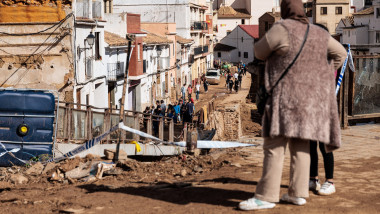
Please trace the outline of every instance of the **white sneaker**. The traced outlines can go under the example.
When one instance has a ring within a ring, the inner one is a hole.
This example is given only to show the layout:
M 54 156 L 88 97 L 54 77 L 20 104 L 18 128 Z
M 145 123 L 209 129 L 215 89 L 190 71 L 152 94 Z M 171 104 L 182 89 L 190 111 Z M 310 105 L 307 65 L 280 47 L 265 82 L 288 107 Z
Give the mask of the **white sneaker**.
M 320 190 L 317 192 L 321 195 L 330 195 L 336 192 L 335 185 L 332 183 L 326 181 L 322 186 Z
M 239 203 L 239 209 L 244 210 L 252 210 L 265 209 L 269 209 L 274 208 L 276 204 L 264 201 L 254 198 L 250 198 L 250 199 L 243 201 Z
M 296 205 L 302 205 L 306 204 L 306 200 L 303 198 L 299 197 L 289 196 L 288 194 L 284 194 L 281 199 L 283 201 L 295 204 Z
M 320 181 L 319 183 L 319 179 L 315 179 L 317 180 L 309 180 L 309 189 L 312 190 L 316 190 L 316 191 L 320 190 L 321 186 Z

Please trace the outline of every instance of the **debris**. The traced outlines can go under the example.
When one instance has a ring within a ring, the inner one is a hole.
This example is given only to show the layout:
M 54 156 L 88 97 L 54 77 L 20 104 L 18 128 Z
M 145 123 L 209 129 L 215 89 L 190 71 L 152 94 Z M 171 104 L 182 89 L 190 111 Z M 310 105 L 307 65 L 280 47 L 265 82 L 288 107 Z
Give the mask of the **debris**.
M 60 173 L 62 172 L 58 169 L 57 168 L 56 172 L 53 173 L 50 179 L 52 181 L 59 181 L 63 179 L 64 177 L 63 173 Z
M 71 213 L 69 214 L 74 213 L 72 214 L 83 213 L 84 211 L 83 207 L 82 209 L 67 208 L 69 209 L 65 209 L 59 210 L 59 213 Z
M 104 162 L 97 164 L 97 169 L 96 178 L 101 179 L 103 175 L 104 172 L 107 171 L 111 170 L 111 169 L 115 168 L 116 164 L 111 163 L 107 163 Z
M 102 158 L 98 155 L 92 154 L 87 154 L 85 158 L 89 161 L 94 160 L 98 160 Z
M 184 169 L 182 169 L 180 173 L 181 176 L 184 177 L 187 175 L 187 171 Z
M 88 163 L 81 163 L 80 162 L 79 167 L 76 168 L 66 172 L 65 175 L 65 177 L 69 177 L 73 179 L 76 179 L 85 177 L 89 175 L 91 170 L 90 164 L 92 163 L 90 162 L 86 162 Z
M 196 172 L 202 172 L 203 171 L 202 167 L 201 167 L 197 165 L 196 165 L 193 170 Z
M 53 169 L 58 165 L 52 162 L 49 162 L 45 167 L 41 174 L 45 174 L 49 171 Z
M 234 162 L 230 164 L 232 165 L 230 166 L 234 166 L 240 168 L 241 166 L 241 164 L 236 162 L 237 163 Z
M 76 157 L 71 159 L 65 160 L 66 161 L 62 164 L 61 164 L 59 168 L 64 172 L 67 172 L 78 167 L 81 162 L 81 160 L 79 156 L 74 156 Z
M 103 171 L 105 172 L 102 174 L 107 175 L 118 175 L 122 174 L 123 170 L 122 172 L 122 169 L 118 168 L 114 168 L 107 171 Z
M 97 179 L 101 179 L 103 177 L 103 173 L 112 169 L 115 168 L 116 164 L 104 162 L 96 161 L 94 162 L 90 161 L 86 163 L 81 163 L 78 168 L 76 168 L 65 173 L 66 178 L 76 179 L 83 178 L 83 181 L 88 182 L 89 182 L 93 181 Z
M 30 175 L 37 175 L 41 174 L 44 168 L 43 164 L 41 162 L 37 162 L 28 169 L 26 170 L 25 174 Z
M 19 184 L 26 183 L 28 182 L 28 178 L 27 178 L 20 174 L 14 174 L 10 176 L 10 181 L 15 184 Z
M 113 160 L 116 152 L 116 149 L 105 149 L 104 152 L 105 157 L 106 155 L 106 159 L 111 160 Z M 123 160 L 127 159 L 127 154 L 124 150 L 120 149 L 119 152 L 119 160 Z

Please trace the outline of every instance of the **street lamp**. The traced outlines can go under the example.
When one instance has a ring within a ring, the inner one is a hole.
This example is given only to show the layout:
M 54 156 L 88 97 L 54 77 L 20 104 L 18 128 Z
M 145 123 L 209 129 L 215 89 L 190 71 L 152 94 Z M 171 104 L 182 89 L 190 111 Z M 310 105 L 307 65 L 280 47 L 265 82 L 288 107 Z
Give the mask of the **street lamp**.
M 90 33 L 86 38 L 84 41 L 85 41 L 85 46 L 87 41 L 87 43 L 90 47 L 89 48 L 83 47 L 85 48 L 80 48 L 80 46 L 77 47 L 77 51 L 79 56 L 81 53 L 82 52 L 85 50 L 92 49 L 93 46 L 95 41 L 95 37 L 93 33 L 91 31 Z

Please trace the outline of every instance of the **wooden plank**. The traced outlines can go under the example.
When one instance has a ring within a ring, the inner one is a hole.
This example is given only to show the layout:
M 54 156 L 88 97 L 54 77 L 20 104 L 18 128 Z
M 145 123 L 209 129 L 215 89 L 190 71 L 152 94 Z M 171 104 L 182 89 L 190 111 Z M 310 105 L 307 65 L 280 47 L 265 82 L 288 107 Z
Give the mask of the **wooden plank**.
M 348 120 L 364 119 L 376 118 L 380 118 L 380 113 L 373 113 L 371 114 L 362 114 L 358 115 L 348 116 Z
M 169 142 L 174 142 L 174 122 L 172 118 L 169 122 Z

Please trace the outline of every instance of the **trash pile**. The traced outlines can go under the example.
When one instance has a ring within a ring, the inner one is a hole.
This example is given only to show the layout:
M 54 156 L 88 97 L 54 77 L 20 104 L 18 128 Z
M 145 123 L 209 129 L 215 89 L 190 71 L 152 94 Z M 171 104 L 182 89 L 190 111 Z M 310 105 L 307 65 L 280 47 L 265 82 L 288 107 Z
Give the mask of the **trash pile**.
M 230 165 L 235 166 L 234 160 L 239 156 L 248 156 L 244 152 L 240 152 L 236 149 L 225 149 L 221 150 L 215 150 L 208 154 L 204 155 L 196 156 L 184 154 L 178 156 L 164 157 L 154 157 L 157 159 L 146 161 L 149 157 L 144 157 L 140 160 L 130 159 L 122 149 L 119 156 L 120 160 L 117 164 L 112 161 L 116 150 L 104 150 L 105 157 L 101 157 L 90 154 L 83 158 L 76 157 L 71 159 L 68 159 L 58 163 L 48 163 L 44 166 L 41 162 L 37 162 L 27 167 L 14 166 L 0 168 L 0 182 L 7 182 L 16 185 L 32 183 L 73 184 L 85 182 L 93 182 L 104 179 L 114 179 L 123 180 L 131 182 L 138 182 L 155 183 L 165 181 L 174 181 L 186 177 L 193 176 L 218 169 L 221 167 Z

